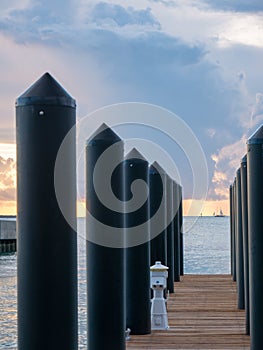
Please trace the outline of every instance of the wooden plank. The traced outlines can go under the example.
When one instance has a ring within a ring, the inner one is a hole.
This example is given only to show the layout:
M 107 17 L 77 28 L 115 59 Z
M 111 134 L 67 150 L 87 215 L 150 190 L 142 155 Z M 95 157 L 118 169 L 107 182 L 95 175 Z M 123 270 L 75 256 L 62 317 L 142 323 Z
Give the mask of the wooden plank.
M 211 350 L 217 349 L 226 350 L 250 350 L 250 337 L 245 334 L 245 311 L 237 309 L 237 304 L 236 285 L 232 280 L 231 275 L 184 275 L 181 282 L 175 283 L 175 293 L 170 296 L 167 304 L 169 324 L 170 328 L 166 331 L 154 331 L 149 335 L 140 336 L 132 335 L 131 340 L 127 342 L 126 350 L 133 350 L 152 349 L 165 350 L 176 349 L 185 350 L 189 349 L 202 350 L 208 349 Z

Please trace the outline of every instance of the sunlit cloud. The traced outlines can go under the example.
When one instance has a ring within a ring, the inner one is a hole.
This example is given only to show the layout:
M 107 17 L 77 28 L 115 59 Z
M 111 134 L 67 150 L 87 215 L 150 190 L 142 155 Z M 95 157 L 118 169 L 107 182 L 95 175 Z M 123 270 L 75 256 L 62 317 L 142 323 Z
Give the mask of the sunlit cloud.
M 14 160 L 10 158 L 6 159 L 2 157 L 0 157 L 0 200 L 5 201 L 14 201 L 16 192 L 15 188 L 16 176 L 16 164 Z
M 228 198 L 229 194 L 228 190 L 230 185 L 233 181 L 234 176 L 236 171 L 240 166 L 241 157 L 242 158 L 246 152 L 246 136 L 244 135 L 241 139 L 232 144 L 225 146 L 216 153 L 211 156 L 211 157 L 215 164 L 215 168 L 212 179 L 212 185 L 210 189 L 209 194 L 210 198 L 215 198 L 224 199 Z
M 15 161 L 16 159 L 16 145 L 15 143 L 9 144 L 11 143 L 0 143 L 0 158 L 1 156 L 3 160 L 10 158 Z
M 263 22 L 262 15 L 253 14 L 249 14 L 231 13 L 230 18 L 226 19 L 225 24 L 222 28 L 219 35 L 218 40 L 219 45 L 224 48 L 236 44 L 240 44 L 249 46 L 253 46 L 263 48 Z
M 224 182 L 227 178 L 226 174 L 222 172 L 216 171 L 215 170 L 214 175 L 212 181 L 212 182 L 216 183 L 220 183 Z
M 16 156 L 16 144 L 0 144 L 0 214 L 5 215 L 12 215 L 16 214 L 16 160 L 15 162 Z

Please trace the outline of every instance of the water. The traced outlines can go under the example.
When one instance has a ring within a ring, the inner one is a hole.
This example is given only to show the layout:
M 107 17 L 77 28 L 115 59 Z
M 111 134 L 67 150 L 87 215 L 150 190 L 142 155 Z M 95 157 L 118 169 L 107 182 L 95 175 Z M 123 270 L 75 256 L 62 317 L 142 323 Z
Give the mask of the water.
M 201 217 L 197 218 L 193 217 L 186 217 L 184 221 L 184 239 L 185 255 L 184 259 L 185 269 L 185 273 L 204 274 L 230 274 L 230 226 L 229 217 L 220 217 L 216 218 L 212 217 Z
M 218 218 L 210 217 L 201 217 L 197 219 L 193 217 L 186 217 L 184 220 L 184 244 L 185 250 L 184 255 L 185 269 L 185 273 L 208 274 L 230 274 L 230 249 L 229 226 L 229 217 Z M 0 349 L 17 349 L 16 344 L 17 340 L 16 331 L 17 333 L 16 322 L 16 254 L 4 255 L 0 256 Z M 79 284 L 79 349 L 86 349 L 86 290 L 85 255 L 84 224 L 84 220 L 79 218 L 79 228 L 82 233 L 79 237 L 79 249 L 78 260 L 79 266 L 78 270 Z

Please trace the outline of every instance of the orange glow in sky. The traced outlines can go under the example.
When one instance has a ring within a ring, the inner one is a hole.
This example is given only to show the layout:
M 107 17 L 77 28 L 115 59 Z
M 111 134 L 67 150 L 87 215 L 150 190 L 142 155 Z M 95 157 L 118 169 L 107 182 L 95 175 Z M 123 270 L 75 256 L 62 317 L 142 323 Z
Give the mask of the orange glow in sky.
M 0 200 L 0 215 L 16 215 L 16 202 L 14 201 L 6 201 Z
M 199 215 L 208 216 L 213 216 L 213 213 L 218 214 L 220 210 L 222 210 L 224 215 L 230 216 L 229 215 L 230 210 L 229 205 L 229 200 L 227 199 L 225 200 L 208 200 L 204 201 L 203 206 L 204 207 L 200 207 L 200 210 Z M 185 216 L 189 216 L 193 215 L 192 213 L 191 215 L 190 207 L 193 201 L 188 199 L 183 201 L 183 215 Z M 198 215 L 196 212 L 195 214 Z
M 225 215 L 229 215 L 229 201 L 227 200 L 223 200 L 221 201 L 206 201 L 204 202 L 204 206 L 201 212 L 203 216 L 212 216 L 214 212 L 218 213 L 221 208 L 222 210 Z M 14 201 L 0 201 L 0 215 L 16 215 L 16 202 Z M 84 217 L 86 214 L 85 203 L 84 203 L 80 201 L 77 204 L 77 213 L 78 217 Z M 183 203 L 183 212 L 184 216 L 187 216 L 192 214 L 188 212 L 190 205 L 191 200 L 184 200 Z
M 211 200 L 207 200 L 202 203 L 196 200 L 194 201 L 189 199 L 183 201 L 183 213 L 185 216 L 198 215 L 202 214 L 204 216 L 212 216 L 214 212 L 219 213 L 220 208 L 225 215 L 229 215 L 229 201 L 227 200 L 215 201 Z M 16 215 L 16 200 L 5 200 L 4 198 L 0 198 L 0 215 Z M 0 143 L 0 156 L 5 159 L 10 158 L 16 159 L 16 144 L 6 144 Z M 86 209 L 84 201 L 78 201 L 77 206 L 77 216 L 82 217 L 86 215 Z M 13 176 L 13 181 L 12 188 L 14 193 L 15 187 L 15 174 L 9 174 Z M 226 193 L 228 190 L 226 188 Z M 3 190 L 3 187 L 0 189 Z

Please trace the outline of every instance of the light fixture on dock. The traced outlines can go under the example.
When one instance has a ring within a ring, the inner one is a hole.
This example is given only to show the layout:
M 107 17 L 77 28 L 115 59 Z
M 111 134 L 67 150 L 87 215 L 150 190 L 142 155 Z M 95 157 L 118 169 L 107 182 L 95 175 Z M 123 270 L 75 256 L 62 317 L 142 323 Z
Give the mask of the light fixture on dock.
M 152 300 L 151 311 L 151 330 L 165 330 L 169 328 L 168 323 L 168 319 L 166 307 L 166 303 L 164 297 L 164 291 L 167 285 L 168 267 L 164 265 L 162 265 L 160 261 L 156 261 L 154 265 L 150 267 L 151 275 L 151 287 L 153 290 L 154 295 Z

